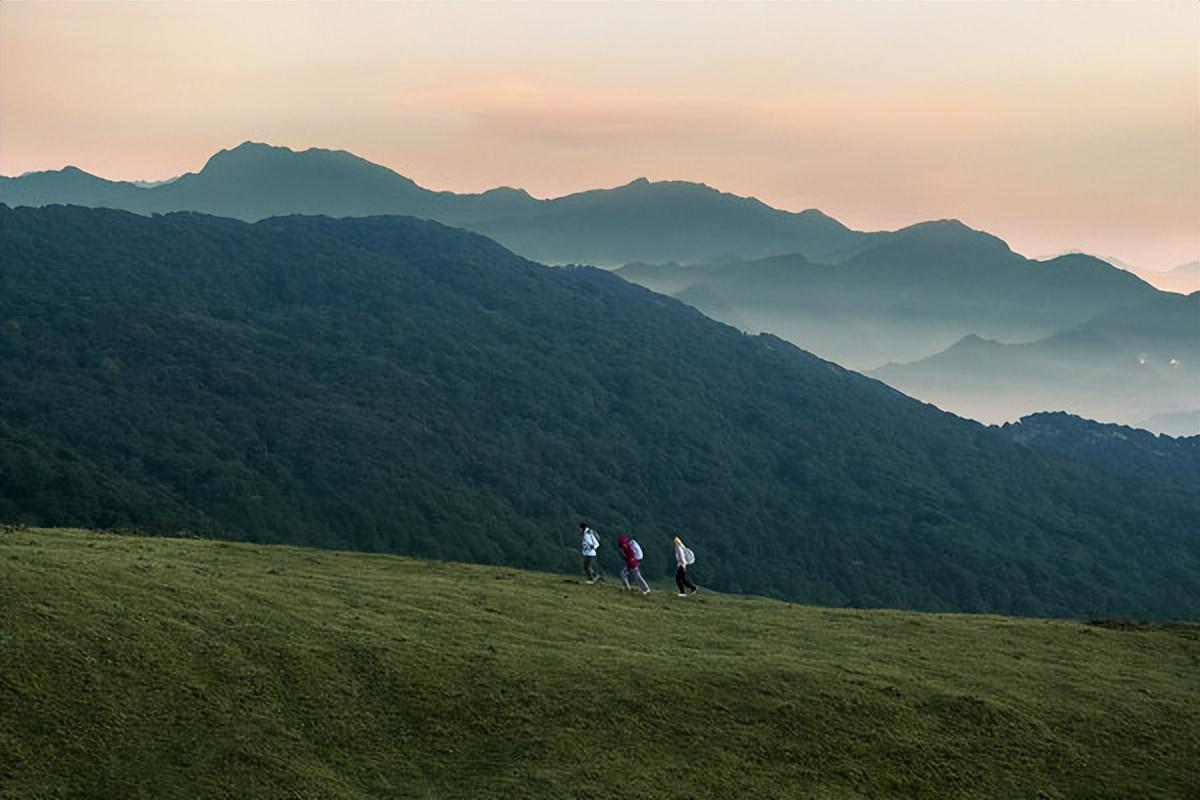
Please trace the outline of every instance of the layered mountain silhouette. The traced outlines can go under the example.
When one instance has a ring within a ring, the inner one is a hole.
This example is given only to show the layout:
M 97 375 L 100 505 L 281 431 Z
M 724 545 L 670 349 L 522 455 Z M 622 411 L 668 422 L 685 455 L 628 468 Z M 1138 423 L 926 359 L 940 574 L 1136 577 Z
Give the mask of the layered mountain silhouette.
M 520 254 L 549 263 L 627 264 L 618 271 L 624 278 L 678 298 L 714 318 L 750 332 L 772 332 L 816 354 L 853 369 L 874 370 L 910 394 L 988 421 L 1008 420 L 1038 410 L 1060 409 L 1170 432 L 1193 432 L 1188 421 L 1199 402 L 1187 403 L 1189 359 L 1173 355 L 1185 369 L 1146 368 L 1132 385 L 1118 367 L 1097 369 L 1075 354 L 1047 355 L 1084 335 L 1074 330 L 1097 316 L 1148 303 L 1162 294 L 1130 272 L 1088 255 L 1073 253 L 1037 262 L 1013 252 L 1002 240 L 953 220 L 922 223 L 893 232 L 859 233 L 815 210 L 791 214 L 696 183 L 634 181 L 624 186 L 543 200 L 509 187 L 472 195 L 430 191 L 393 171 L 343 151 L 312 149 L 301 152 L 249 142 L 212 156 L 200 171 L 154 186 L 106 181 L 73 168 L 0 180 L 0 201 L 15 205 L 74 204 L 126 209 L 144 214 L 188 210 L 252 220 L 295 213 L 352 216 L 404 213 L 487 234 Z M 1189 348 L 1172 341 L 1142 345 L 1139 350 L 1189 352 L 1200 339 L 1197 332 Z M 977 376 L 970 367 L 977 357 L 997 367 Z M 1127 342 L 1110 347 L 1112 363 L 1120 363 Z M 1011 399 L 1002 398 L 1003 375 L 1010 375 Z M 1178 272 L 1187 280 L 1195 265 L 1183 265 Z
M 945 409 L 983 421 L 1007 421 L 1041 409 L 1068 409 L 1091 418 L 1155 425 L 1152 416 L 1194 412 L 1200 408 L 1200 292 L 1187 296 L 1165 293 L 1137 306 L 1106 311 L 1080 325 L 1027 344 L 1004 344 L 969 335 L 942 353 L 913 363 L 889 365 L 869 373 L 899 389 L 917 395 Z M 1192 429 L 1187 435 L 1200 435 L 1200 429 Z M 1179 432 L 1173 427 L 1162 432 Z
M 0 519 L 16 522 L 196 531 L 238 537 L 557 569 L 577 569 L 572 533 L 578 519 L 589 519 L 605 538 L 634 531 L 645 548 L 650 577 L 669 574 L 671 536 L 681 532 L 704 558 L 702 578 L 708 586 L 832 604 L 1072 615 L 1196 616 L 1200 609 L 1200 553 L 1194 531 L 1200 498 L 1187 480 L 1119 473 L 1055 440 L 1051 447 L 955 417 L 767 335 L 748 335 L 600 269 L 540 267 L 477 235 L 410 218 L 284 217 L 251 224 L 188 212 L 150 217 L 117 211 L 56 207 L 0 209 L 0 375 Z
M 1145 269 L 1130 269 L 1144 280 L 1162 290 L 1176 293 L 1185 294 L 1200 291 L 1200 261 L 1192 261 L 1165 271 L 1157 271 Z
M 213 155 L 201 170 L 160 185 L 144 187 L 132 183 L 106 181 L 73 168 L 0 179 L 0 201 L 11 206 L 65 204 L 124 209 L 140 213 L 196 211 L 248 220 L 298 213 L 337 216 L 403 214 L 427 218 L 484 233 L 525 256 L 549 263 L 583 263 L 614 266 L 637 260 L 702 259 L 731 253 L 746 257 L 786 252 L 803 252 L 815 258 L 851 252 L 868 238 L 816 210 L 794 213 L 774 209 L 752 198 L 734 196 L 697 183 L 637 180 L 617 188 L 587 191 L 551 200 L 535 199 L 520 189 L 498 188 L 478 195 L 430 191 L 395 172 L 344 151 L 313 149 L 301 151 L 248 142 Z
M 1098 313 L 1144 302 L 1161 294 L 1133 275 L 1089 256 L 1072 255 L 1036 262 L 1013 252 L 1002 240 L 953 220 L 918 224 L 892 233 L 874 234 L 870 247 L 838 264 L 817 264 L 800 255 L 692 266 L 631 264 L 618 270 L 618 274 L 653 289 L 670 293 L 719 319 L 778 334 L 826 358 L 856 369 L 870 369 L 891 361 L 909 361 L 937 353 L 970 334 L 1005 341 L 1031 341 L 1082 323 Z

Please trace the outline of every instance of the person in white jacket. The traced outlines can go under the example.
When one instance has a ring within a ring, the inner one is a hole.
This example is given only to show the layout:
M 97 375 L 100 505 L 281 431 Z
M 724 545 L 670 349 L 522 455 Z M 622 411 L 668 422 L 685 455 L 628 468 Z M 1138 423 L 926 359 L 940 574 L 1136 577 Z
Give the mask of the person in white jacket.
M 675 537 L 673 542 L 677 564 L 677 568 L 675 577 L 678 589 L 678 596 L 683 597 L 690 592 L 694 592 L 698 589 L 689 579 L 687 573 L 687 567 L 694 562 L 694 553 L 684 545 L 679 537 Z
M 598 538 L 586 522 L 581 522 L 579 526 L 581 538 L 581 553 L 586 583 L 594 584 L 598 578 L 593 565 L 600 544 Z

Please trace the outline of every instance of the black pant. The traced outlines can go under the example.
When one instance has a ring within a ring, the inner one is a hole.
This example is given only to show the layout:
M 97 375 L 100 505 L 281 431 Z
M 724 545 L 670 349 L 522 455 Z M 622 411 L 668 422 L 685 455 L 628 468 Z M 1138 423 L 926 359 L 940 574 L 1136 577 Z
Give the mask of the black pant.
M 678 565 L 675 577 L 679 592 L 684 594 L 686 590 L 696 591 L 696 586 L 687 578 L 686 568 Z
M 594 581 L 597 577 L 593 567 L 594 556 L 582 556 L 583 564 L 583 568 L 586 578 Z

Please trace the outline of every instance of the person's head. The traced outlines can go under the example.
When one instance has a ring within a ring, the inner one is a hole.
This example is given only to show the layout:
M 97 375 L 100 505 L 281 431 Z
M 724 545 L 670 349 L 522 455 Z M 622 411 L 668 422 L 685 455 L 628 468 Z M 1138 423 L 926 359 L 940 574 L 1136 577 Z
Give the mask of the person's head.
M 676 536 L 673 541 L 674 545 L 678 546 L 682 546 L 682 542 L 680 538 L 681 537 Z
M 579 525 L 579 529 L 582 531 L 587 529 L 588 525 L 586 522 L 580 522 Z
M 618 545 L 623 545 L 627 544 L 629 540 L 627 536 L 622 535 L 617 538 Z

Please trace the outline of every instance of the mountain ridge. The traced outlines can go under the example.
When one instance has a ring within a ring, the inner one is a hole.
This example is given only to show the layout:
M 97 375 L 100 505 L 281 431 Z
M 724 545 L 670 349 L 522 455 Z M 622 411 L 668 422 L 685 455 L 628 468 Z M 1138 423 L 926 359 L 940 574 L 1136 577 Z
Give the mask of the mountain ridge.
M 852 251 L 861 235 L 814 208 L 795 212 L 774 209 L 756 198 L 726 193 L 702 183 L 680 180 L 651 182 L 643 176 L 613 188 L 583 190 L 554 198 L 536 199 L 520 188 L 502 192 L 503 186 L 472 195 L 426 189 L 399 173 L 343 150 L 312 148 L 301 150 L 248 141 L 210 155 L 201 169 L 149 188 L 95 177 L 90 191 L 82 194 L 65 184 L 55 187 L 51 172 L 0 179 L 0 201 L 10 205 L 76 204 L 151 213 L 193 210 L 252 221 L 292 213 L 362 216 L 381 214 L 416 215 L 479 231 L 532 258 L 551 263 L 588 263 L 614 267 L 633 260 L 656 260 L 668 254 L 684 258 L 708 258 L 739 251 L 744 255 L 772 254 L 801 249 L 812 255 Z M 629 203 L 640 204 L 640 209 L 607 222 L 595 217 L 599 209 L 620 208 Z M 345 175 L 313 175 L 314 166 L 341 168 Z M 271 182 L 234 174 L 259 172 L 271 168 Z M 278 169 L 283 165 L 308 174 L 307 183 Z M 366 185 L 346 194 L 346 180 L 365 180 Z M 689 205 L 686 214 L 663 206 L 680 201 Z M 670 241 L 669 249 L 657 244 L 664 236 Z
M 1187 296 L 1164 292 L 1141 304 L 1102 311 L 1082 323 L 1028 343 L 1004 343 L 969 335 L 937 354 L 908 363 L 892 363 L 868 372 L 873 376 L 952 411 L 987 422 L 998 422 L 1051 408 L 1064 409 L 1086 417 L 1129 425 L 1143 424 L 1157 415 L 1168 415 L 1194 409 L 1200 389 L 1200 291 Z M 1177 425 L 1169 425 L 1170 432 L 1182 431 Z M 1187 430 L 1188 435 L 1200 434 L 1200 429 Z
M 708 285 L 707 296 L 721 301 L 714 306 L 697 305 L 719 320 L 724 310 L 748 326 L 749 331 L 769 330 L 811 351 L 856 370 L 871 370 L 889 362 L 913 361 L 944 350 L 969 333 L 1000 341 L 1031 341 L 1080 324 L 1100 312 L 1139 304 L 1162 293 L 1134 275 L 1093 257 L 1064 257 L 1043 262 L 1032 261 L 1012 251 L 1002 240 L 956 221 L 934 221 L 891 232 L 874 234 L 870 245 L 840 263 L 820 264 L 790 255 L 714 265 L 626 265 L 616 273 L 658 291 L 678 295 L 698 284 Z

